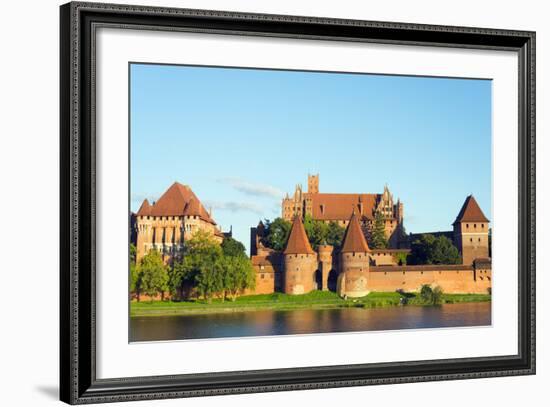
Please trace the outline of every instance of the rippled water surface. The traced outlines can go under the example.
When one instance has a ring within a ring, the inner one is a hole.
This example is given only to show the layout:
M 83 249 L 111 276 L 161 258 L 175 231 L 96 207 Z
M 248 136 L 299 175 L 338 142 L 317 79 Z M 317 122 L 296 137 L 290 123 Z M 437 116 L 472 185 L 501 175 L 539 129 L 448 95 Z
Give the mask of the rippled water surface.
M 143 317 L 132 317 L 130 325 L 130 341 L 147 341 L 256 336 L 319 333 L 365 331 L 449 327 L 480 326 L 491 325 L 491 302 L 482 302 L 478 303 L 449 304 L 433 307 L 410 306 L 367 309 L 360 308 L 314 309 L 283 311 L 267 310 L 263 311 L 231 312 L 212 314 Z

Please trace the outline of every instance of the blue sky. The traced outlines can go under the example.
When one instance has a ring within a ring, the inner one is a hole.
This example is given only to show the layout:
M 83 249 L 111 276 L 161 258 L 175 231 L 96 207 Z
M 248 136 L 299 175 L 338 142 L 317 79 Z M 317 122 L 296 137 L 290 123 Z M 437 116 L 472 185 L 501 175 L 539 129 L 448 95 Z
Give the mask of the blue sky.
M 235 237 L 249 247 L 249 227 L 256 225 L 260 219 L 279 217 L 281 197 L 287 192 L 291 195 L 297 182 L 307 188 L 307 173 L 320 173 L 320 192 L 352 192 L 381 193 L 386 182 L 394 195 L 404 203 L 406 231 L 411 232 L 449 230 L 466 196 L 473 193 L 487 217 L 491 218 L 491 80 L 485 80 L 356 74 L 131 64 L 131 209 L 136 212 L 145 197 L 154 202 L 175 181 L 188 184 L 207 207 L 212 207 L 214 220 L 226 231 L 232 224 Z

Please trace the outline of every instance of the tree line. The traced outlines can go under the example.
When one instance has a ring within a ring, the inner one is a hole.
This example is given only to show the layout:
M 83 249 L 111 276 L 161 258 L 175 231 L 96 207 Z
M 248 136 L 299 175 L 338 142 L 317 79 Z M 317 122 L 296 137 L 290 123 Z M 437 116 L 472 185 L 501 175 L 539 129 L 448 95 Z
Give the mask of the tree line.
M 339 248 L 342 244 L 346 228 L 334 221 L 326 222 L 319 220 L 315 220 L 309 215 L 305 215 L 303 222 L 308 239 L 313 249 L 316 251 L 319 245 L 326 244 Z M 292 223 L 279 217 L 273 220 L 265 219 L 264 222 L 265 229 L 264 236 L 261 241 L 265 246 L 278 251 L 284 250 L 291 228 Z M 374 221 L 371 235 L 367 236 L 370 248 L 379 249 L 388 248 L 388 240 L 385 233 L 385 228 L 384 219 L 381 213 L 377 212 Z
M 461 257 L 457 248 L 450 239 L 445 236 L 441 235 L 437 237 L 431 234 L 423 234 L 411 243 L 411 251 L 407 258 L 407 263 L 414 265 L 437 264 L 461 264 Z
M 425 234 L 412 241 L 410 246 L 411 250 L 410 254 L 402 253 L 396 254 L 396 260 L 399 265 L 409 264 L 413 265 L 432 264 L 461 264 L 461 258 L 457 248 L 450 239 L 442 235 L 437 237 L 431 234 Z M 344 227 L 333 221 L 327 223 L 323 221 L 312 219 L 311 215 L 305 215 L 303 223 L 308 239 L 314 250 L 321 244 L 328 244 L 333 246 L 337 249 L 341 246 L 345 231 Z M 278 251 L 284 250 L 291 228 L 291 223 L 279 217 L 272 221 L 264 219 L 264 235 L 261 241 L 265 246 Z M 388 240 L 385 233 L 385 221 L 382 213 L 376 212 L 370 235 L 366 236 L 371 249 L 383 249 L 389 246 Z M 406 231 L 401 225 L 397 233 L 401 233 L 402 238 L 406 238 Z
M 137 263 L 135 255 L 135 246 L 131 245 L 130 252 L 130 262 L 131 278 L 130 291 L 135 293 L 136 299 L 140 301 L 140 295 L 144 294 L 152 298 L 160 294 L 162 300 L 168 293 L 171 298 L 180 300 L 194 296 L 200 296 L 210 303 L 214 297 L 233 300 L 246 289 L 253 289 L 255 285 L 255 273 L 249 258 L 245 255 L 245 248 L 242 243 L 232 238 L 225 238 L 221 245 L 214 241 L 210 235 L 205 232 L 199 231 L 190 240 L 185 243 L 183 257 L 179 260 L 174 261 L 171 266 L 164 264 L 161 253 L 153 249 Z

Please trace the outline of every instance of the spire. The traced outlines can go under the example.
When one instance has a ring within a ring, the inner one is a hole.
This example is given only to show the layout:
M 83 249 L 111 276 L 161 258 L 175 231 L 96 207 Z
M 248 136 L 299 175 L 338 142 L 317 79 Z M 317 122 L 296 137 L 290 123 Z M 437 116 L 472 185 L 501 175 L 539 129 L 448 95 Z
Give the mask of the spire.
M 302 222 L 299 216 L 295 216 L 292 225 L 290 233 L 288 238 L 286 247 L 283 254 L 315 254 L 310 244 Z
M 137 213 L 137 216 L 146 216 L 150 214 L 151 205 L 150 205 L 148 200 L 146 199 L 145 199 L 142 204 Z
M 473 195 L 469 195 L 466 199 L 456 219 L 453 224 L 463 222 L 490 222 L 483 213 Z
M 354 210 L 351 217 L 347 228 L 345 234 L 343 244 L 341 250 L 342 253 L 347 252 L 365 252 L 369 251 L 368 245 Z

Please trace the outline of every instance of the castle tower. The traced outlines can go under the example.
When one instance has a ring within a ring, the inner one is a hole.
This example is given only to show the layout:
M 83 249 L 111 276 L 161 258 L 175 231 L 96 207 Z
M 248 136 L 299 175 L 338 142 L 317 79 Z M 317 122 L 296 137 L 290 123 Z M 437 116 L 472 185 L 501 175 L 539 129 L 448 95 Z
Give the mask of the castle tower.
M 284 251 L 284 292 L 288 294 L 302 294 L 307 293 L 316 288 L 315 275 L 317 267 L 317 256 L 311 247 L 302 222 L 300 216 L 295 216 L 293 222 L 285 250 Z
M 312 175 L 308 174 L 308 188 L 307 192 L 310 193 L 319 193 L 319 174 Z
M 347 228 L 345 234 L 341 250 L 341 266 L 340 273 L 338 277 L 338 294 L 342 297 L 362 297 L 369 293 L 368 287 L 369 261 L 369 248 L 367 242 L 363 233 L 357 216 L 354 211 L 351 217 Z
M 260 244 L 261 239 L 264 237 L 265 231 L 265 227 L 262 221 L 260 220 L 257 226 L 250 229 L 251 230 L 250 239 L 250 255 L 253 256 L 258 254 L 258 248 Z
M 328 277 L 330 272 L 332 268 L 332 260 L 333 246 L 324 244 L 323 245 L 319 245 L 318 250 L 320 267 L 321 275 L 321 287 L 317 287 L 324 291 L 328 291 Z
M 151 222 L 149 218 L 151 210 L 151 206 L 146 198 L 142 204 L 136 215 L 137 238 L 136 251 L 136 263 L 138 263 L 144 255 L 149 249 L 149 245 L 152 241 L 152 231 Z
M 469 195 L 466 199 L 456 219 L 453 224 L 455 245 L 456 245 L 462 257 L 462 264 L 471 265 L 476 258 L 489 258 L 489 221 L 485 216 L 480 208 L 473 195 Z

